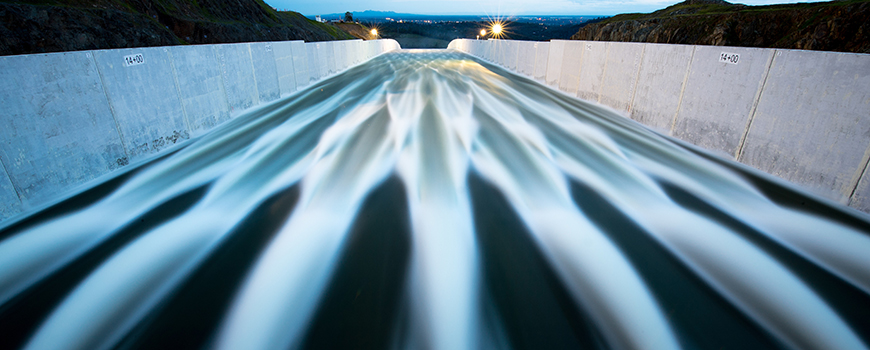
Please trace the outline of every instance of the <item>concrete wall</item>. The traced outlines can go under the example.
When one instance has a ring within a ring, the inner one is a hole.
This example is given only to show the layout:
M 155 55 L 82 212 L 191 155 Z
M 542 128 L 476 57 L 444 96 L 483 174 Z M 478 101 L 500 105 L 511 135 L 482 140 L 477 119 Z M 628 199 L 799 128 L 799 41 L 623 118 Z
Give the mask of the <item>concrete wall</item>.
M 682 139 L 800 185 L 815 193 L 870 213 L 870 175 L 867 171 L 870 160 L 870 55 L 858 54 L 793 50 L 607 42 L 553 40 L 535 47 L 536 64 L 532 75 L 525 69 L 514 70 L 568 94 L 605 105 L 664 134 Z M 509 68 L 512 62 L 486 56 L 496 46 L 510 46 L 498 41 L 457 39 L 449 46 Z M 529 53 L 519 52 L 520 67 Z M 520 50 L 533 50 L 524 42 L 519 42 Z
M 203 133 L 249 108 L 287 96 L 309 84 L 384 52 L 400 48 L 394 40 L 356 41 L 309 43 L 298 41 L 162 47 L 71 52 L 0 57 L 0 143 L 0 221 L 26 210 L 57 200 L 84 183 L 159 152 L 177 143 Z

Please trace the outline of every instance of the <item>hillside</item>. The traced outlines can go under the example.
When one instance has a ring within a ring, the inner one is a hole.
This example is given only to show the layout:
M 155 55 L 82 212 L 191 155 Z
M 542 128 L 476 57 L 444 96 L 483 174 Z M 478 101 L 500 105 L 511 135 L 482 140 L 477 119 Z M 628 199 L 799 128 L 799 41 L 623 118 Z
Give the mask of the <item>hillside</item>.
M 0 55 L 149 46 L 291 40 L 319 41 L 342 39 L 354 39 L 351 35 L 331 25 L 314 22 L 295 12 L 278 12 L 260 0 L 40 0 L 0 1 Z
M 870 53 L 870 0 L 855 0 L 762 6 L 749 6 L 717 0 L 689 0 L 649 14 L 624 14 L 582 27 L 571 39 L 586 40 L 641 42 L 779 48 Z

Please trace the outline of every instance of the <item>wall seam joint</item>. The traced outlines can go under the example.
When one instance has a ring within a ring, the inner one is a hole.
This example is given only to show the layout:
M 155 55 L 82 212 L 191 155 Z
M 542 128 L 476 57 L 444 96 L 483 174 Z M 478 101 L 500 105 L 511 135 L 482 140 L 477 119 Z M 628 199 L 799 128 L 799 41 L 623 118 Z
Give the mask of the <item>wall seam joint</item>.
M 628 108 L 628 113 L 629 119 L 633 110 L 633 106 L 635 99 L 637 87 L 639 80 L 639 75 L 645 53 L 645 49 L 647 45 L 642 45 L 642 49 L 640 57 L 638 61 L 634 85 L 633 84 L 631 97 Z
M 0 167 L 2 167 L 4 172 L 5 173 L 7 178 L 12 186 L 13 190 L 14 190 L 19 201 L 19 205 L 22 206 L 24 205 L 23 195 L 13 181 L 11 175 L 9 175 L 9 172 L 2 159 L 1 157 L 0 159 Z
M 256 98 L 256 102 L 252 105 L 256 106 L 260 104 L 258 83 L 256 75 L 256 70 L 253 63 L 253 56 L 251 46 L 251 44 L 246 44 L 247 49 L 249 57 L 251 63 L 252 73 L 252 77 L 254 81 L 254 89 L 255 93 L 254 96 Z
M 89 52 L 100 79 L 101 88 L 103 91 L 106 99 L 106 103 L 112 116 L 113 121 L 116 127 L 122 147 L 124 151 L 124 155 L 127 157 L 128 165 L 131 158 L 131 156 L 128 151 L 125 138 L 122 131 L 121 131 L 119 123 L 116 116 L 116 112 L 110 98 L 109 97 L 104 78 L 103 74 L 98 65 L 96 61 L 96 52 L 93 51 Z
M 770 70 L 779 51 L 774 49 L 771 53 L 767 63 L 763 79 L 754 98 L 746 124 L 744 131 L 739 141 L 738 146 L 734 154 L 734 159 L 740 162 L 740 157 L 742 157 L 744 146 L 752 125 L 756 112 L 768 80 Z
M 176 88 L 176 90 L 181 107 L 182 110 L 183 120 L 188 133 L 192 133 L 193 131 L 190 123 L 188 114 L 186 110 L 184 101 L 181 92 L 180 85 L 178 81 L 178 76 L 173 57 L 170 50 L 168 48 L 166 52 L 168 57 L 172 71 L 174 83 Z
M 672 124 L 670 130 L 670 136 L 673 136 L 674 134 L 676 123 L 682 104 L 684 95 L 688 81 L 697 46 L 692 46 L 692 53 L 690 56 L 686 71 L 682 84 L 677 106 L 675 113 L 672 119 Z
M 224 100 L 226 103 L 226 109 L 229 113 L 231 118 L 234 111 L 233 111 L 227 91 L 226 85 L 226 72 L 225 63 L 222 55 L 218 53 L 217 49 L 218 45 L 212 46 L 212 53 L 215 57 L 217 59 L 220 70 L 221 82 L 221 88 L 225 99 Z
M 597 98 L 597 102 L 601 104 L 601 96 L 603 92 L 604 81 L 607 73 L 607 64 L 609 60 L 609 55 L 610 43 L 608 42 L 609 43 L 605 43 L 605 50 L 604 67 L 602 72 L 601 79 L 599 82 L 599 89 Z
M 861 162 L 862 166 L 857 169 L 857 176 L 853 176 L 850 182 L 850 186 L 851 190 L 847 199 L 847 205 L 851 206 L 856 191 L 863 177 L 867 170 L 868 166 L 870 166 L 870 146 L 868 146 L 867 150 L 866 150 Z

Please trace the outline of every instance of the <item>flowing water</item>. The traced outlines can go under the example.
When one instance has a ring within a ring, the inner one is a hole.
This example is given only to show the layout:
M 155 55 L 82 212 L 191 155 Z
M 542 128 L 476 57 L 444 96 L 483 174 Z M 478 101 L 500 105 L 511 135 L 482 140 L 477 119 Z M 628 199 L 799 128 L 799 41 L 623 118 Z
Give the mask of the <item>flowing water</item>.
M 344 348 L 477 349 L 491 348 L 569 349 L 866 349 L 870 341 L 870 224 L 865 216 L 812 197 L 768 176 L 658 134 L 604 108 L 575 99 L 456 51 L 435 50 L 386 53 L 278 102 L 236 118 L 175 150 L 54 206 L 8 225 L 0 232 L 0 348 L 48 349 L 209 348 L 221 349 Z

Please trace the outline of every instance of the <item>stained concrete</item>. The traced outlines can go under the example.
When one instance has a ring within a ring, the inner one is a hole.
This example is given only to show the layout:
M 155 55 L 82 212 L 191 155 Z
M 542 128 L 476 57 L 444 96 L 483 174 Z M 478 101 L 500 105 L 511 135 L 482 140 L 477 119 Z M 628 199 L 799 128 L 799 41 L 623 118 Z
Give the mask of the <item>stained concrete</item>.
M 633 43 L 611 42 L 607 50 L 607 64 L 603 76 L 599 99 L 599 102 L 616 110 L 623 112 L 627 115 L 630 111 L 633 97 L 638 78 L 638 73 L 646 44 L 640 43 Z
M 308 60 L 308 56 L 305 43 L 301 41 L 291 41 L 291 47 L 293 58 L 293 64 L 297 90 L 307 86 L 310 82 L 311 75 L 310 70 L 310 66 Z
M 214 46 L 220 62 L 221 73 L 224 79 L 224 84 L 231 115 L 233 116 L 237 115 L 243 111 L 260 103 L 256 80 L 254 76 L 253 66 L 250 49 L 247 43 L 241 44 L 223 44 Z
M 169 48 L 143 48 L 94 51 L 94 55 L 104 88 L 127 153 L 131 161 L 140 159 L 189 138 L 188 126 L 185 120 L 180 98 L 180 93 L 176 86 L 169 57 Z M 144 64 L 125 66 L 125 56 L 143 54 Z
M 346 51 L 346 46 L 344 41 L 336 41 L 334 42 L 328 42 L 327 45 L 331 47 L 333 53 L 331 58 L 335 61 L 330 65 L 330 73 L 335 73 L 341 71 L 346 68 L 345 64 L 347 54 Z
M 739 160 L 759 169 L 813 189 L 833 199 L 846 203 L 867 162 L 866 158 L 870 141 L 870 63 L 866 55 L 856 54 L 791 50 L 777 50 Z M 863 185 L 856 201 L 866 207 L 867 184 Z
M 189 46 L 174 46 L 169 48 L 169 52 L 173 65 L 175 79 L 178 85 L 178 89 L 187 120 L 188 130 L 193 134 L 206 131 L 230 118 L 230 113 L 220 69 L 220 64 L 213 47 L 209 45 L 193 45 Z
M 567 41 L 561 40 L 553 40 L 550 42 L 549 49 L 547 71 L 545 80 L 547 85 L 556 88 L 558 88 L 560 84 L 560 80 L 562 71 L 563 57 L 564 52 Z
M 574 41 L 570 41 L 565 44 L 565 47 L 563 53 L 562 64 L 559 85 L 559 89 L 571 95 L 576 95 L 579 87 L 581 66 L 583 59 L 584 52 L 582 48 L 581 42 Z
M 536 51 L 534 42 L 526 41 L 517 41 L 516 44 L 518 48 L 517 63 L 517 73 L 530 77 L 534 76 Z
M 274 57 L 278 83 L 281 96 L 286 96 L 296 91 L 296 70 L 294 66 L 294 59 L 292 49 L 292 42 L 286 41 L 284 42 L 271 42 L 272 52 Z
M 267 43 L 261 42 L 259 43 L 250 43 L 250 49 L 255 80 L 256 80 L 259 103 L 264 103 L 273 101 L 279 98 L 281 94 L 278 79 L 276 63 L 273 53 L 272 43 Z
M 319 48 L 320 43 L 306 43 L 305 45 L 306 49 L 308 62 L 309 62 L 310 82 L 315 82 L 326 76 L 328 70 L 326 60 L 324 59 L 320 59 L 321 51 Z
M 513 71 L 517 73 L 518 65 L 518 55 L 519 45 L 517 41 L 510 41 L 506 40 L 502 43 L 503 53 L 504 66 Z
M 674 128 L 673 135 L 679 138 L 710 150 L 722 152 L 733 157 L 746 128 L 751 111 L 762 86 L 763 80 L 774 51 L 765 49 L 706 46 L 696 46 L 689 74 Z M 722 52 L 739 54 L 739 64 L 720 63 L 719 58 Z
M 545 82 L 547 72 L 549 56 L 550 47 L 550 43 L 546 42 L 535 42 L 534 45 L 536 53 L 535 59 L 535 63 L 534 74 L 530 75 L 536 80 L 541 82 Z
M 644 51 L 638 78 L 638 83 L 634 95 L 630 113 L 630 118 L 666 134 L 670 133 L 679 105 L 684 83 L 687 75 L 694 47 L 688 45 L 646 44 Z
M 70 187 L 81 184 L 129 163 L 127 156 L 106 98 L 92 52 L 58 53 L 0 57 L 0 151 L 0 162 L 3 166 L 0 176 L 0 216 L 13 215 L 19 209 L 41 204 L 67 191 Z M 21 194 L 21 203 L 16 193 Z M 175 92 L 174 84 L 170 91 Z M 153 63 L 160 64 L 156 58 Z
M 601 94 L 604 76 L 608 64 L 607 60 L 608 42 L 600 42 L 580 41 L 576 45 L 583 53 L 583 61 L 580 68 L 579 79 L 579 85 L 577 89 L 577 96 L 583 99 L 598 102 Z

